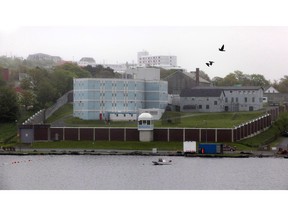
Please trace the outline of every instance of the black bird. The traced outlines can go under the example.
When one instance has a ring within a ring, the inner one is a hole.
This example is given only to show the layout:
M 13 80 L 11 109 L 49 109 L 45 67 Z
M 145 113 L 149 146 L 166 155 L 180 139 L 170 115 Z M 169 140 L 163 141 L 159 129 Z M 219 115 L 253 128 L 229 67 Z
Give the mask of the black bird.
M 205 64 L 209 67 L 214 63 L 213 61 L 208 61 L 210 62 Z
M 226 51 L 224 49 L 224 43 L 220 49 L 219 47 L 219 51 L 224 51 L 222 52 Z

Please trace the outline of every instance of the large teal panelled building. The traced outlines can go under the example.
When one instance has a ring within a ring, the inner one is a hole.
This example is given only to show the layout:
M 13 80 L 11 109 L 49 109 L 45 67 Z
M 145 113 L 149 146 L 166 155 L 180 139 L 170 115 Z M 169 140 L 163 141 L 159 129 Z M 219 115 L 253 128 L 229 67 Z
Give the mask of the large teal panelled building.
M 110 120 L 110 116 L 120 116 L 124 119 L 129 120 L 136 120 L 139 113 L 139 109 L 160 109 L 165 110 L 168 103 L 168 81 L 136 79 L 116 79 L 82 78 L 80 79 L 74 79 L 74 98 L 73 115 L 82 119 L 89 120 Z

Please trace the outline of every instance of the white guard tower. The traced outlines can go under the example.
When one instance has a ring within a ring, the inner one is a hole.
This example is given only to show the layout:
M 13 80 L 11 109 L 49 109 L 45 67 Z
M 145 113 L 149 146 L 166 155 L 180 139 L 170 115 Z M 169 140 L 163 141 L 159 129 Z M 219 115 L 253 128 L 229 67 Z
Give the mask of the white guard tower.
M 153 117 L 150 113 L 143 113 L 139 115 L 138 119 L 138 123 L 139 139 L 140 141 L 145 142 L 153 141 L 153 132 L 154 128 Z

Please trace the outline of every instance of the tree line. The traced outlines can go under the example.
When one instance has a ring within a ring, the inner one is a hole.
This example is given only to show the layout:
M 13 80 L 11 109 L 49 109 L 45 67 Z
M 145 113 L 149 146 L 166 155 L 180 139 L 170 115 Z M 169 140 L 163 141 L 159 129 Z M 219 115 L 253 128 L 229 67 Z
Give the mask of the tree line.
M 40 109 L 47 108 L 55 103 L 57 99 L 67 92 L 73 89 L 73 78 L 121 78 L 122 75 L 114 72 L 112 68 L 105 68 L 100 65 L 93 67 L 89 66 L 82 68 L 73 63 L 67 63 L 49 68 L 35 67 L 28 64 L 25 60 L 4 58 L 0 57 L 0 73 L 4 68 L 9 68 L 10 72 L 10 80 L 7 82 L 3 80 L 0 74 L 0 122 L 9 122 L 17 120 L 22 110 L 27 110 L 31 109 L 35 111 Z M 250 86 L 272 86 L 282 93 L 288 93 L 288 76 L 284 76 L 281 80 L 272 82 L 265 79 L 264 75 L 256 74 L 249 75 L 239 71 L 234 71 L 223 78 L 219 77 L 210 78 L 204 71 L 200 71 L 200 76 L 209 81 L 216 86 L 231 86 L 235 85 Z M 160 73 L 161 78 L 162 78 L 176 71 L 162 70 L 161 68 Z M 15 91 L 15 82 L 17 84 L 20 72 L 24 76 L 18 85 L 18 91 Z

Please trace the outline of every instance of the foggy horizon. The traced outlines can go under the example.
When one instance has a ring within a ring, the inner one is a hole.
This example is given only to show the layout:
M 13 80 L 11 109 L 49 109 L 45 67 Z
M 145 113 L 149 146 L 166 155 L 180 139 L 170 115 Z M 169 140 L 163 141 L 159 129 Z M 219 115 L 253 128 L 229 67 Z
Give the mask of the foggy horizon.
M 29 54 L 42 53 L 54 56 L 59 56 L 66 61 L 78 61 L 83 57 L 90 57 L 94 58 L 97 64 L 104 64 L 137 63 L 137 52 L 145 50 L 151 55 L 173 55 L 177 56 L 177 65 L 189 71 L 195 71 L 195 68 L 199 68 L 209 75 L 211 79 L 216 76 L 223 77 L 238 70 L 246 74 L 261 74 L 269 81 L 279 80 L 285 76 L 288 71 L 288 67 L 285 60 L 288 55 L 288 27 L 241 27 L 237 26 L 233 27 L 170 27 L 162 26 L 158 27 L 154 26 L 148 27 L 107 27 L 83 26 L 77 27 L 71 26 L 57 27 L 43 27 L 21 27 L 13 29 L 7 32 L 0 31 L 0 55 L 13 56 L 27 58 Z M 218 48 L 223 44 L 225 45 L 225 52 L 219 52 Z M 213 66 L 207 67 L 205 63 L 209 61 L 214 61 Z

